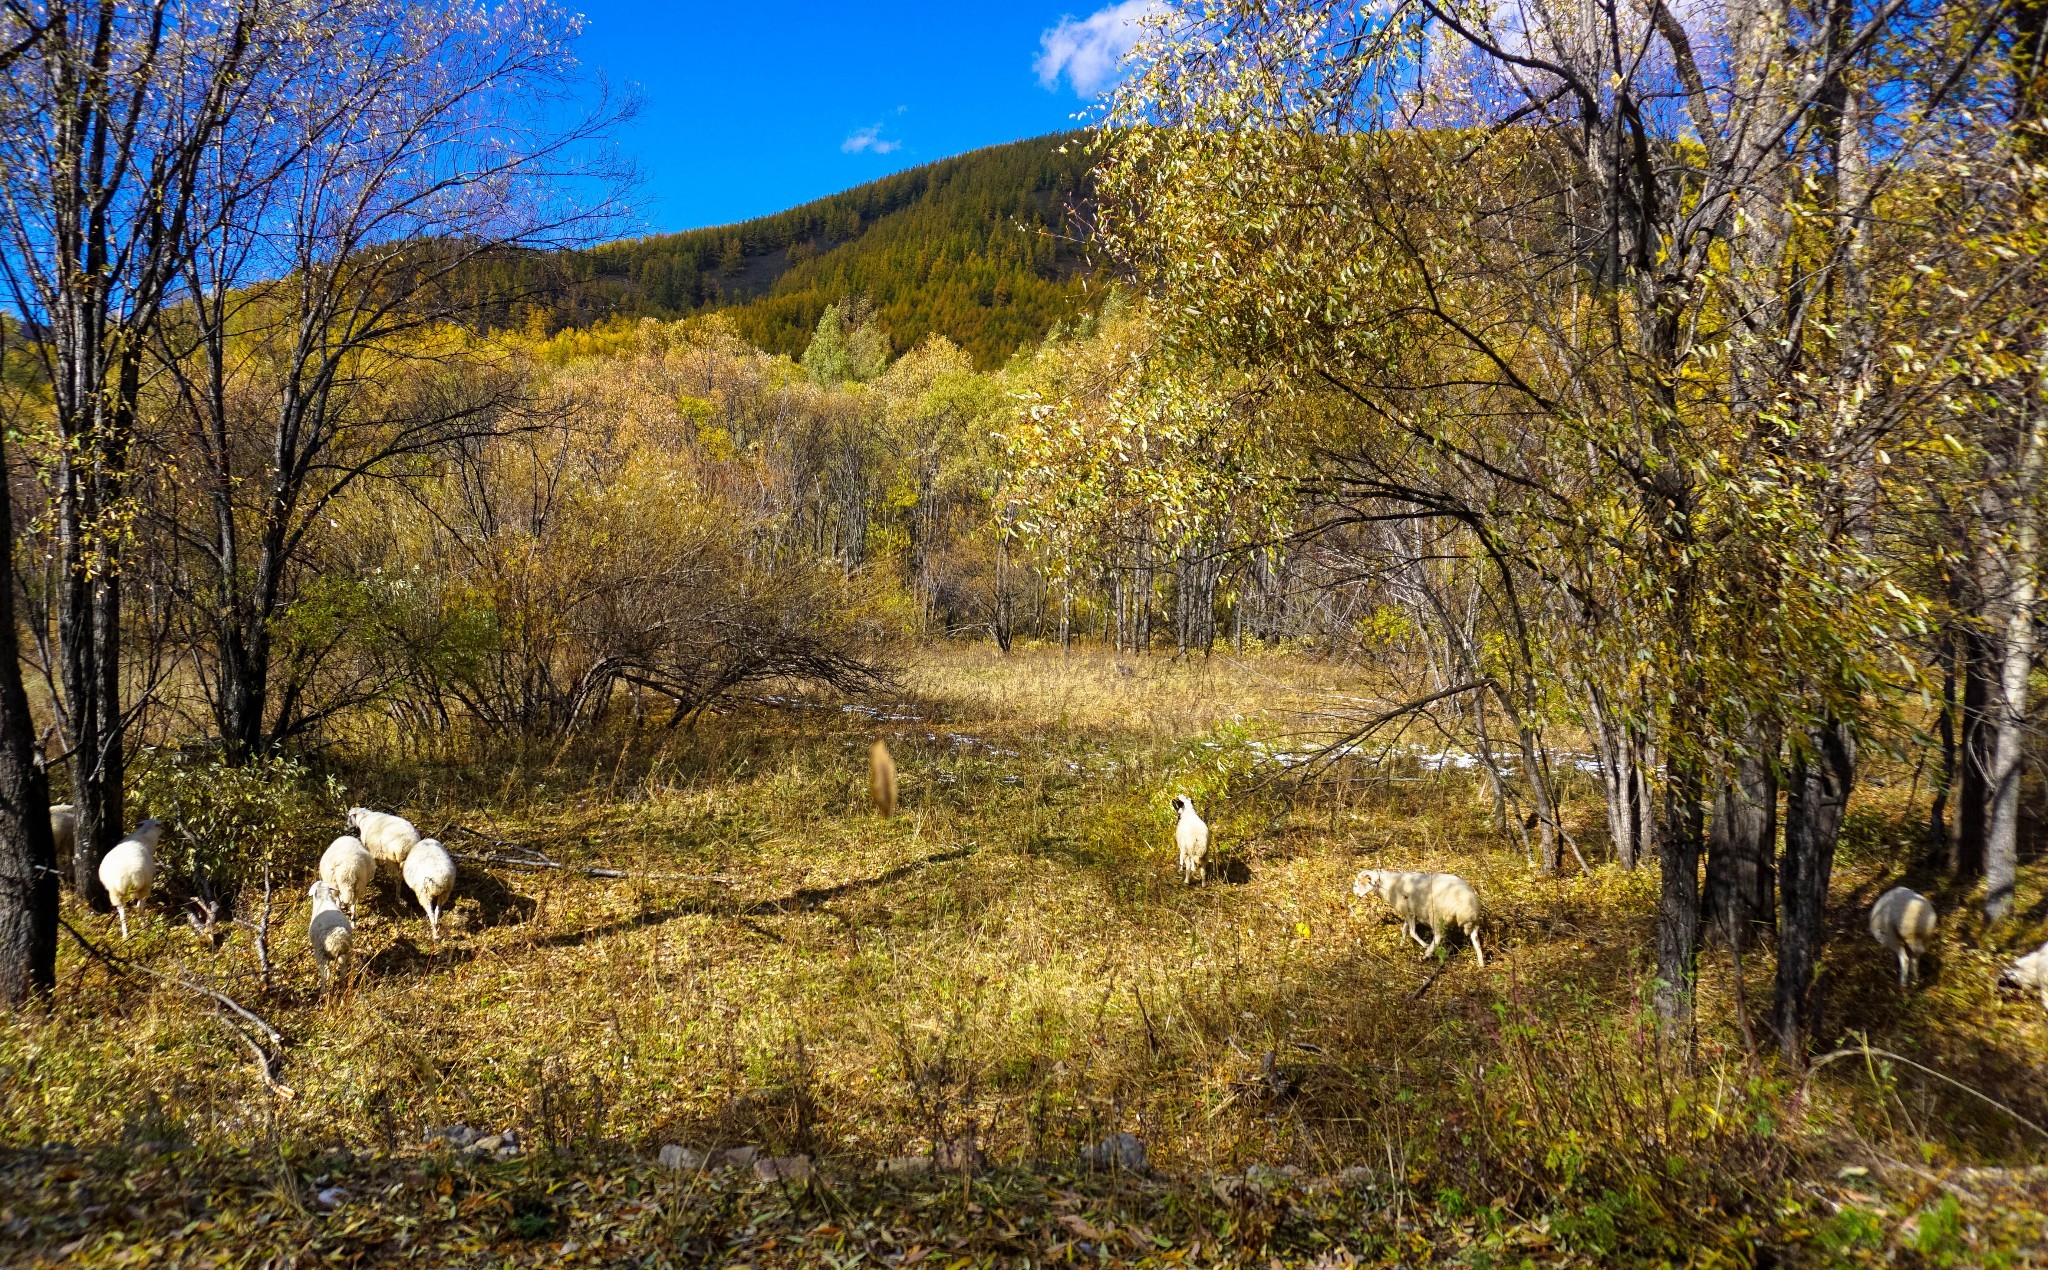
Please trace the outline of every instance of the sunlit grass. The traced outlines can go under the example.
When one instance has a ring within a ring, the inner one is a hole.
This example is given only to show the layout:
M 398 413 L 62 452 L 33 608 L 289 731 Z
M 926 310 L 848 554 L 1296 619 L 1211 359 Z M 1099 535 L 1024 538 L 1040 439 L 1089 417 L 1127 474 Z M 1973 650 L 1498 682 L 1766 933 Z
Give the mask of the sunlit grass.
M 969 1135 L 997 1162 L 1069 1167 L 1077 1147 L 1115 1129 L 1139 1133 L 1161 1172 L 1196 1179 L 1259 1161 L 1325 1176 L 1358 1164 L 1467 1225 L 1561 1218 L 1559 1248 L 1653 1251 L 1717 1221 L 1714 1207 L 1750 1204 L 1765 1223 L 1793 1177 L 1894 1157 L 1920 1168 L 2043 1158 L 2011 1120 L 1937 1083 L 1841 1062 L 1803 1095 L 1742 1043 L 1725 952 L 1704 957 L 1697 1046 L 1666 1052 L 1646 1023 L 1655 869 L 1536 879 L 1473 778 L 1455 771 L 1300 789 L 1248 758 L 1248 741 L 1303 731 L 1319 696 L 1357 681 L 1346 669 L 1278 654 L 1174 662 L 1038 648 L 1008 659 L 971 647 L 922 657 L 895 701 L 743 704 L 685 730 L 618 735 L 511 756 L 384 747 L 336 770 L 354 796 L 404 810 L 461 852 L 517 842 L 559 860 L 669 877 L 603 880 L 466 863 L 451 936 L 435 946 L 413 904 L 388 887 L 361 919 L 357 976 L 336 1002 L 321 1004 L 304 936 L 303 885 L 284 886 L 273 987 L 259 984 L 246 931 L 215 953 L 155 911 L 122 954 L 219 984 L 286 1032 L 288 1101 L 272 1096 L 200 998 L 96 966 L 67 941 L 56 1010 L 0 1026 L 0 1143 L 16 1148 L 177 1140 L 229 1154 L 263 1143 L 409 1159 L 434 1126 L 521 1127 L 569 1151 L 651 1153 L 664 1142 L 801 1151 L 846 1171 Z M 1899 1051 L 2035 1112 L 2048 1103 L 2042 1011 L 1992 992 L 1996 960 L 1968 921 L 1950 921 L 1930 984 L 1901 998 L 1886 958 L 1861 932 L 1861 907 L 1891 875 L 1906 791 L 1873 787 L 1841 855 L 1836 938 L 1826 957 L 1829 1033 Z M 1388 915 L 1351 897 L 1350 878 L 1361 867 L 1451 869 L 1475 883 L 1486 907 L 1487 968 L 1456 940 L 1441 965 L 1425 965 Z M 1175 877 L 1168 796 L 1195 788 L 1237 879 L 1187 889 Z M 866 809 L 866 747 L 886 737 L 903 776 L 903 813 L 883 822 Z M 1746 997 L 1760 1038 L 1768 1027 L 1769 955 L 1751 956 Z M 1584 841 L 1598 839 L 1599 804 L 1583 789 L 1566 810 Z M 106 920 L 68 908 L 67 919 L 97 941 L 110 938 Z M 338 822 L 303 830 L 315 853 Z

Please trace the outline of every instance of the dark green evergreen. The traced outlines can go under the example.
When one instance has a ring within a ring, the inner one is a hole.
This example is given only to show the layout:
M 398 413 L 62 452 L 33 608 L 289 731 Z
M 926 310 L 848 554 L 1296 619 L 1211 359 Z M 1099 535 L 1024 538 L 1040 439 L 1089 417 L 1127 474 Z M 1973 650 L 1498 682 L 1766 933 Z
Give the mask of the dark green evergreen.
M 743 337 L 771 351 L 800 355 L 825 306 L 857 293 L 867 297 L 899 353 L 935 331 L 952 339 L 991 368 L 1077 310 L 1091 265 L 1082 249 L 1087 234 L 1080 224 L 1092 207 L 1087 175 L 1092 159 L 1087 138 L 1075 132 L 992 147 L 919 167 L 774 215 L 733 225 L 618 242 L 575 253 L 502 255 L 476 276 L 493 322 L 524 327 L 538 310 L 551 330 L 622 316 L 677 317 L 724 308 Z

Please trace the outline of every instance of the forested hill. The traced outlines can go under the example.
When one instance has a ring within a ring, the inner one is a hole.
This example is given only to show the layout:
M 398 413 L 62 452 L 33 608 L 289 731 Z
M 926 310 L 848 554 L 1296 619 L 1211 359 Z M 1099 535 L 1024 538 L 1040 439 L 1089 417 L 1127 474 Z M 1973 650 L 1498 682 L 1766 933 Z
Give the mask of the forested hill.
M 824 307 L 859 291 L 873 303 L 898 352 L 936 331 L 954 340 L 987 369 L 1042 338 L 1051 324 L 1075 311 L 1089 265 L 1081 249 L 1074 215 L 1088 205 L 1088 146 L 1080 134 L 1068 133 L 990 147 L 912 169 L 773 215 L 732 225 L 623 241 L 576 253 L 499 258 L 485 282 L 494 295 L 509 297 L 498 313 L 508 322 L 525 325 L 539 309 L 553 327 L 587 324 L 617 315 L 675 317 L 716 309 L 727 310 L 740 334 L 765 350 L 800 355 Z

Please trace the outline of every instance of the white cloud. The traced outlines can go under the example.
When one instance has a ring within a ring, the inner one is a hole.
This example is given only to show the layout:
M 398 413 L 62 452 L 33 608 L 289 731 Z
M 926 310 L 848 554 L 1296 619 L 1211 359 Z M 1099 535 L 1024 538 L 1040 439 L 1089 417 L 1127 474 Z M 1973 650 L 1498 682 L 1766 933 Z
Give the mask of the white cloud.
M 849 154 L 868 153 L 883 155 L 892 153 L 901 148 L 901 141 L 881 138 L 882 124 L 877 124 L 854 131 L 844 140 L 841 147 L 842 151 Z
M 1053 91 L 1063 73 L 1079 95 L 1092 97 L 1115 78 L 1125 54 L 1145 35 L 1143 20 L 1169 11 L 1165 0 L 1121 0 L 1083 19 L 1064 16 L 1058 25 L 1042 33 L 1041 52 L 1034 66 L 1042 86 Z

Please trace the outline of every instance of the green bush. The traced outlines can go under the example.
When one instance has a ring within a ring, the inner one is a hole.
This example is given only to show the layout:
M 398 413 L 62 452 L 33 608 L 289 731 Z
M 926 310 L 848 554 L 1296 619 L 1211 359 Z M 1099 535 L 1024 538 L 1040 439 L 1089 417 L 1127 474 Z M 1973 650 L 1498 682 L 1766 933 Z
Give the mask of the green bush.
M 346 802 L 333 776 L 317 782 L 299 759 L 278 757 L 257 758 L 237 767 L 212 756 L 196 756 L 163 749 L 148 749 L 129 773 L 129 803 L 137 818 L 154 815 L 166 828 L 159 850 L 160 869 L 184 880 L 202 897 L 231 896 L 245 884 L 261 878 L 267 865 L 279 876 L 311 875 Z

